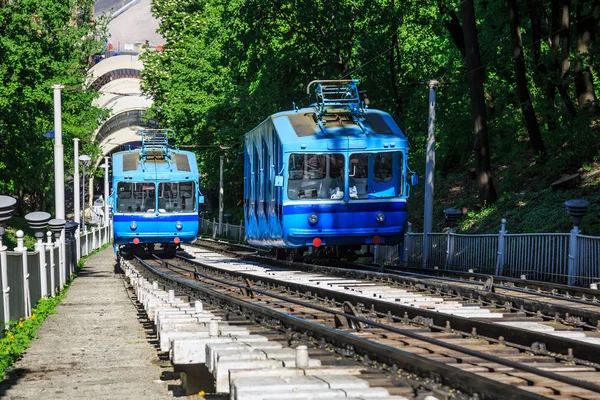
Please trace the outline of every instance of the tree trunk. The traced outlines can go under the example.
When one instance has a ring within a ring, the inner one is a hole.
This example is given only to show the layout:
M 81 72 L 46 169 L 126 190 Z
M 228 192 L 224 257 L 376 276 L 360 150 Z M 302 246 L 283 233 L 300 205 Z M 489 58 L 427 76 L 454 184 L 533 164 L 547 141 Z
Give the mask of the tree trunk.
M 395 54 L 396 48 L 398 44 L 398 38 L 396 32 L 392 37 L 392 48 L 389 56 L 390 76 L 392 89 L 395 101 L 395 113 L 396 117 L 400 117 L 400 99 L 397 82 L 396 76 L 395 59 Z
M 437 5 L 444 22 L 444 24 L 457 48 L 465 60 L 466 58 L 465 45 L 463 28 L 454 10 L 449 8 L 442 3 L 442 0 L 437 0 Z M 496 112 L 493 93 L 489 92 L 485 92 L 485 98 L 488 100 L 487 107 L 488 116 L 492 119 L 496 117 Z
M 535 153 L 545 155 L 546 152 L 529 92 L 526 75 L 526 70 L 524 60 L 522 40 L 520 30 L 520 25 L 517 2 L 516 0 L 507 0 L 510 26 L 510 30 L 515 68 L 516 87 L 521 107 L 525 120 L 532 147 Z
M 547 91 L 550 96 L 549 100 L 554 104 L 554 86 L 559 92 L 562 99 L 563 105 L 569 114 L 574 117 L 578 114 L 568 92 L 568 86 L 562 79 L 564 74 L 568 73 L 570 66 L 568 57 L 569 39 L 568 31 L 569 15 L 569 0 L 552 0 L 552 32 L 550 45 L 551 49 L 551 66 L 550 64 L 551 75 L 549 83 L 550 86 Z M 558 50 L 561 38 L 563 39 L 562 54 L 562 63 L 559 63 L 559 57 Z
M 593 14 L 582 15 L 582 5 L 580 2 L 577 8 L 577 53 L 578 55 L 574 70 L 575 89 L 579 108 L 585 113 L 589 113 L 594 110 L 596 99 L 591 65 L 593 65 L 593 57 L 590 52 L 595 38 L 595 33 L 596 21 Z
M 458 49 L 464 58 L 466 57 L 465 50 L 465 45 L 463 29 L 454 10 L 455 9 L 450 9 L 443 4 L 442 5 L 442 0 L 437 0 L 437 5 L 444 22 L 444 24 L 455 44 Z
M 548 130 L 552 131 L 556 129 L 557 126 L 556 117 L 553 109 L 554 105 L 554 99 L 555 87 L 548 79 L 548 69 L 545 64 L 541 59 L 542 27 L 542 15 L 543 9 L 540 4 L 540 0 L 534 0 L 530 11 L 530 15 L 532 30 L 533 59 L 538 73 L 533 75 L 533 79 L 536 85 L 537 86 L 545 90 L 548 103 L 547 107 L 549 112 L 544 113 Z
M 561 76 L 564 80 L 567 76 L 570 71 L 570 38 L 569 34 L 570 14 L 570 0 L 560 0 L 559 5 L 561 13 L 560 36 L 562 44 L 561 69 Z
M 485 108 L 485 102 L 483 86 L 484 76 L 484 71 L 481 64 L 477 33 L 474 7 L 473 0 L 463 0 L 461 3 L 461 14 L 463 22 L 464 40 L 465 44 L 467 67 L 469 74 L 469 78 L 472 114 L 472 120 L 474 129 L 473 136 L 473 147 L 478 188 L 480 201 L 482 206 L 488 205 L 494 203 L 498 198 L 493 182 L 492 178 L 487 126 Z

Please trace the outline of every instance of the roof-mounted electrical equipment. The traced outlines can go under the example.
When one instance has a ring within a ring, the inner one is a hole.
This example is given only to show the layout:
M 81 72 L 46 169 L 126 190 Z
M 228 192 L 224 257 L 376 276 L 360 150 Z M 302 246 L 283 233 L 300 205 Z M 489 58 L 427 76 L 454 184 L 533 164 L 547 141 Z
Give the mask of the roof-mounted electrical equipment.
M 146 129 L 142 130 L 141 129 L 142 143 L 140 154 L 140 158 L 145 161 L 155 161 L 164 160 L 168 161 L 170 159 L 171 155 L 169 150 L 168 137 L 170 130 L 166 129 Z
M 351 120 L 359 126 L 364 133 L 368 135 L 369 130 L 364 126 L 364 117 L 367 107 L 364 102 L 360 100 L 357 84 L 359 80 L 314 80 L 307 85 L 307 94 L 310 94 L 310 89 L 313 84 L 317 85 L 315 91 L 316 99 L 314 119 L 323 134 L 328 137 L 328 132 L 326 128 L 326 124 L 334 124 L 344 118 Z

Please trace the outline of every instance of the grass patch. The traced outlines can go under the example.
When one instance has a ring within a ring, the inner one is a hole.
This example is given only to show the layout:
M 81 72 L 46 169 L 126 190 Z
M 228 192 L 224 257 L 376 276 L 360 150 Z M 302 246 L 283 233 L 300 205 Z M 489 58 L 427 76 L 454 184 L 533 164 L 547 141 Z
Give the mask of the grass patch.
M 481 234 L 486 233 L 499 233 L 502 218 L 507 220 L 507 230 L 511 233 L 568 233 L 572 227 L 571 218 L 566 211 L 565 201 L 575 199 L 583 199 L 591 203 L 579 227 L 585 235 L 600 236 L 600 161 L 600 153 L 595 157 L 573 156 L 569 159 L 565 159 L 568 152 L 555 149 L 551 154 L 559 154 L 546 160 L 541 160 L 531 154 L 527 148 L 513 146 L 506 156 L 493 158 L 492 163 L 494 183 L 499 197 L 498 201 L 491 205 L 482 205 L 479 200 L 476 181 L 472 175 L 473 161 L 469 159 L 444 176 L 436 169 L 433 218 L 433 232 L 441 232 L 447 230 L 443 212 L 447 208 L 458 208 L 462 213 L 455 231 L 459 233 Z M 422 232 L 423 226 L 424 198 L 424 183 L 412 188 L 408 206 L 409 221 L 413 224 L 412 232 Z M 578 187 L 566 190 L 552 190 L 551 183 L 563 177 L 579 172 L 583 181 Z

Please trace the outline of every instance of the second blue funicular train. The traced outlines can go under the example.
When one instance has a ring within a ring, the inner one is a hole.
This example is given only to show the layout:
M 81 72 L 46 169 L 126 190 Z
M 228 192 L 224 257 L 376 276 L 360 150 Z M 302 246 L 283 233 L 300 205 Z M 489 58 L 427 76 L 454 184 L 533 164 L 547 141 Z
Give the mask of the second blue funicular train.
M 348 249 L 370 244 L 397 245 L 402 241 L 407 221 L 407 201 L 411 184 L 417 184 L 417 178 L 407 166 L 408 143 L 403 133 L 390 115 L 385 112 L 367 108 L 360 99 L 356 80 L 312 81 L 306 89 L 309 94 L 311 86 L 316 85 L 316 102 L 312 107 L 282 112 L 272 115 L 244 136 L 245 176 L 244 204 L 247 240 L 250 244 L 281 249 L 326 248 L 338 247 Z
M 198 232 L 198 206 L 204 201 L 199 189 L 199 172 L 194 152 L 175 150 L 169 146 L 169 130 L 141 130 L 142 143 L 140 148 L 115 153 L 112 157 L 113 169 L 112 185 L 113 192 L 109 201 L 112 207 L 115 250 L 121 255 L 152 253 L 158 246 L 168 255 L 173 255 L 181 243 L 190 243 L 196 240 Z

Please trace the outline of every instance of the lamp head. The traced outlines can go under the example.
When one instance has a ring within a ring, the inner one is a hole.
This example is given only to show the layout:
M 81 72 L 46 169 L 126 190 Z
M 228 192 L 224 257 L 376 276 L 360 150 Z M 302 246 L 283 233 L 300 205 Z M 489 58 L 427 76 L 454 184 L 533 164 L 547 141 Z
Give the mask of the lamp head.
M 79 156 L 78 159 L 82 164 L 82 165 L 86 166 L 90 164 L 91 158 L 89 156 L 84 154 Z
M 33 212 L 26 215 L 25 218 L 29 226 L 34 232 L 35 237 L 39 240 L 42 240 L 44 237 L 44 232 L 46 228 L 51 217 L 50 213 L 44 212 Z
M 55 238 L 58 239 L 60 236 L 62 230 L 64 229 L 66 221 L 62 219 L 53 219 L 48 222 L 50 229 L 53 233 Z
M 589 203 L 588 201 L 584 200 L 576 199 L 578 200 L 569 200 L 564 203 L 567 209 L 568 214 L 571 216 L 572 220 L 574 226 L 579 226 L 581 220 L 586 213 Z
M 447 224 L 450 228 L 454 228 L 456 225 L 456 223 L 462 214 L 460 210 L 452 208 L 450 208 L 444 210 L 444 216 Z

